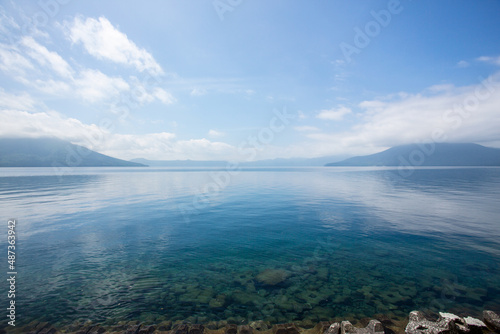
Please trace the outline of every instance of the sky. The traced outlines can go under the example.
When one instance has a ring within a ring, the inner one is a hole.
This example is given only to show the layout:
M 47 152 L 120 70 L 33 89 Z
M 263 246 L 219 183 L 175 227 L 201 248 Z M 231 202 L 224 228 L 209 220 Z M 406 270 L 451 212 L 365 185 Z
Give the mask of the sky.
M 344 156 L 374 153 L 396 145 L 424 142 L 473 142 L 492 147 L 500 146 L 500 0 L 419 0 L 300 1 L 296 0 L 219 0 L 179 1 L 169 0 L 130 1 L 64 0 L 14 1 L 0 0 L 0 137 L 57 137 L 121 159 L 143 158 L 157 160 L 227 160 L 242 161 L 297 157 Z

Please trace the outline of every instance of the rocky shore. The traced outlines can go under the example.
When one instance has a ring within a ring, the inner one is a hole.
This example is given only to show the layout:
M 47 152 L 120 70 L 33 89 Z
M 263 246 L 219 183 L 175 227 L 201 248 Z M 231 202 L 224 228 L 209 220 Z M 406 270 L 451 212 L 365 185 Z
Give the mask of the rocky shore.
M 19 328 L 10 327 L 0 330 L 0 334 L 7 333 L 50 334 L 68 333 L 81 334 L 99 334 L 104 333 L 119 334 L 385 334 L 397 333 L 416 334 L 477 334 L 500 333 L 500 315 L 494 312 L 487 310 L 483 312 L 482 319 L 474 318 L 469 316 L 461 317 L 451 313 L 444 313 L 440 312 L 437 318 L 431 319 L 419 311 L 412 311 L 405 322 L 395 323 L 387 319 L 371 320 L 365 319 L 354 325 L 349 321 L 330 322 L 324 321 L 317 323 L 314 327 L 308 328 L 300 327 L 293 323 L 272 325 L 263 321 L 256 321 L 243 325 L 229 324 L 222 322 L 205 324 L 174 323 L 170 321 L 149 325 L 136 322 L 120 322 L 115 325 L 107 326 L 89 322 L 77 323 L 61 328 L 57 328 L 46 322 L 33 322 L 26 326 Z

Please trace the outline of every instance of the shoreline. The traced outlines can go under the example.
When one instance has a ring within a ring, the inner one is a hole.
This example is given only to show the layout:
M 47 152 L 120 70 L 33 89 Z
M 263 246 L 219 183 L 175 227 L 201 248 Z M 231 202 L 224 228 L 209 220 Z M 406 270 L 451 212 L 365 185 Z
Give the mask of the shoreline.
M 120 334 L 225 334 L 383 334 L 401 333 L 412 334 L 463 334 L 500 333 L 500 314 L 493 311 L 484 310 L 481 319 L 465 315 L 457 315 L 450 313 L 428 314 L 418 311 L 413 311 L 403 320 L 396 320 L 382 315 L 372 319 L 366 318 L 360 319 L 320 321 L 315 324 L 302 322 L 301 321 L 283 324 L 273 324 L 261 320 L 243 324 L 236 324 L 225 321 L 212 321 L 205 324 L 196 324 L 183 321 L 166 321 L 156 324 L 148 324 L 137 321 L 120 321 L 113 325 L 108 325 L 101 323 L 94 323 L 90 321 L 77 321 L 72 324 L 58 327 L 46 322 L 33 321 L 29 324 L 19 327 L 8 326 L 0 329 L 0 333 L 57 334 L 61 333 L 88 334 L 113 333 Z

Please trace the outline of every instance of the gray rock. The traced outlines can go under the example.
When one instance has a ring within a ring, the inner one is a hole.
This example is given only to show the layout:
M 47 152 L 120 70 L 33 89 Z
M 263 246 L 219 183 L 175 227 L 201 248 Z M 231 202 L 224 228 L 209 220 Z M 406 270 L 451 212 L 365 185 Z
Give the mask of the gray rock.
M 481 333 L 482 333 L 483 329 L 486 329 L 487 327 L 484 322 L 478 319 L 468 316 L 469 317 L 465 317 L 464 320 L 468 326 L 472 334 Z
M 496 313 L 492 311 L 486 310 L 484 311 L 483 312 L 483 319 L 485 324 L 496 332 L 500 334 L 500 316 Z
M 339 334 L 341 325 L 337 322 L 331 324 L 328 329 L 323 333 L 325 334 Z
M 455 328 L 453 321 L 449 318 L 440 316 L 439 321 L 430 321 L 426 319 L 422 312 L 418 311 L 412 311 L 409 315 L 409 322 L 405 329 L 405 334 L 453 334 L 458 332 Z
M 370 320 L 370 321 L 366 328 L 367 329 L 369 330 L 369 333 L 379 334 L 383 334 L 384 332 L 384 327 L 380 321 L 376 320 Z
M 468 316 L 464 318 L 465 321 L 469 327 L 486 327 L 485 323 L 479 319 Z
M 352 333 L 356 333 L 356 328 L 349 322 L 351 321 L 342 321 L 341 324 L 341 334 Z
M 467 324 L 464 319 L 456 315 L 451 313 L 447 313 L 439 312 L 440 320 L 444 319 L 448 320 L 455 325 L 451 327 L 455 327 L 454 329 L 460 333 L 467 333 L 471 332 Z
M 342 321 L 341 326 L 341 331 L 340 329 L 341 334 L 383 334 L 384 332 L 384 328 L 382 324 L 377 320 L 370 320 L 369 324 L 364 328 L 357 328 L 352 325 L 349 321 Z

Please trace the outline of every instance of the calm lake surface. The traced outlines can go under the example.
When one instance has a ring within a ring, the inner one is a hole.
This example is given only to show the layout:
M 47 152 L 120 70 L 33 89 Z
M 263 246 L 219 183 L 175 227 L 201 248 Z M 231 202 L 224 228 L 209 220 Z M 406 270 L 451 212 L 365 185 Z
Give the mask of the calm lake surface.
M 198 323 L 221 320 L 237 323 L 265 320 L 274 322 L 307 321 L 371 317 L 381 314 L 404 318 L 411 310 L 448 311 L 476 315 L 484 309 L 500 310 L 500 168 L 441 168 L 417 169 L 409 176 L 403 178 L 395 168 L 336 168 L 243 169 L 233 175 L 222 169 L 78 168 L 59 174 L 49 168 L 0 168 L 0 211 L 4 220 L 0 248 L 7 254 L 7 219 L 16 217 L 17 257 L 16 307 L 19 324 L 40 320 L 66 325 L 78 319 L 106 322 L 137 320 L 153 323 L 165 320 L 186 320 Z M 2 280 L 1 291 L 8 291 L 6 281 Z

